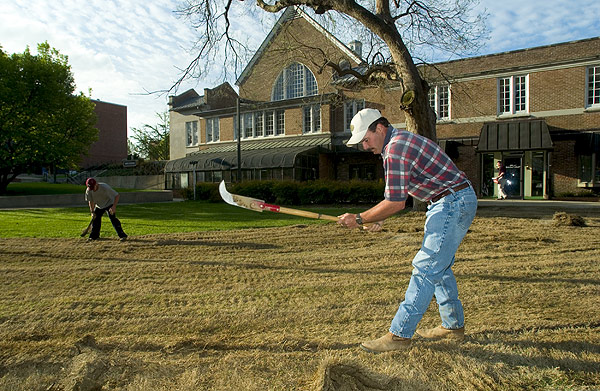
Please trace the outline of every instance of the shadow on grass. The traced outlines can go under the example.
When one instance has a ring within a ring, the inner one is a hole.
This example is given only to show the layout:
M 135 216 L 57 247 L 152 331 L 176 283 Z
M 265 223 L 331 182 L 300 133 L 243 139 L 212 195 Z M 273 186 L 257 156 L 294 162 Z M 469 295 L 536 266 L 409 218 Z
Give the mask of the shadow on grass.
M 481 332 L 468 335 L 464 343 L 456 344 L 442 341 L 421 343 L 422 348 L 440 352 L 448 352 L 448 350 L 456 350 L 456 353 L 472 358 L 478 361 L 486 361 L 491 364 L 504 364 L 514 366 L 534 367 L 540 369 L 550 369 L 559 368 L 564 371 L 582 372 L 596 374 L 600 373 L 600 368 L 596 361 L 572 357 L 575 355 L 579 357 L 600 353 L 600 345 L 592 343 L 579 341 L 557 342 L 541 342 L 527 340 L 521 341 L 509 341 L 510 336 L 514 336 L 531 329 L 505 331 Z M 583 329 L 598 329 L 600 325 L 598 322 L 590 325 L 564 325 L 535 328 L 531 330 L 551 330 L 578 328 Z M 563 352 L 570 357 L 561 358 L 549 357 L 552 351 Z M 489 333 L 493 336 L 503 336 L 509 338 L 489 338 Z

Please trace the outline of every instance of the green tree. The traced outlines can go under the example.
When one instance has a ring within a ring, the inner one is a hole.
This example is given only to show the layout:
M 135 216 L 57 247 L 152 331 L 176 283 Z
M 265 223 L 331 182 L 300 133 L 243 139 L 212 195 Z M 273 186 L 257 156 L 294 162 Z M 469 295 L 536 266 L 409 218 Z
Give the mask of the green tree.
M 82 93 L 74 94 L 75 84 L 67 56 L 61 54 L 46 42 L 38 45 L 38 55 L 32 55 L 28 47 L 22 54 L 9 55 L 0 48 L 0 194 L 5 193 L 9 183 L 21 174 L 43 166 L 64 167 L 74 167 L 88 151 L 90 146 L 98 137 L 98 130 L 94 127 L 97 119 L 94 110 L 94 103 Z
M 128 142 L 130 153 L 137 154 L 142 157 L 151 160 L 169 160 L 169 129 L 170 125 L 168 112 L 156 113 L 159 122 L 155 125 L 151 125 L 147 124 L 143 125 L 142 129 L 132 128 L 133 134 L 131 138 L 135 142 Z

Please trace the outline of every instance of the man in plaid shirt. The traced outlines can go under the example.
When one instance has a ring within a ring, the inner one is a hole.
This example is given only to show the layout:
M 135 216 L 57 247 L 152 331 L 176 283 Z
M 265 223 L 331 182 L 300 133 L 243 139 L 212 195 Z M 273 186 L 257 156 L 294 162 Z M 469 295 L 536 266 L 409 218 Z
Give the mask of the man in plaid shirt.
M 363 150 L 382 155 L 386 182 L 384 200 L 365 212 L 354 214 L 347 213 L 339 216 L 338 224 L 351 228 L 357 228 L 366 223 L 376 223 L 369 229 L 374 230 L 380 229 L 381 221 L 404 209 L 408 195 L 428 203 L 422 247 L 412 261 L 413 270 L 404 300 L 400 305 L 387 334 L 375 340 L 362 343 L 361 347 L 367 351 L 375 353 L 409 348 L 414 332 L 424 338 L 431 339 L 447 338 L 457 340 L 464 340 L 464 313 L 458 294 L 456 280 L 451 269 L 455 254 L 475 215 L 477 207 L 477 197 L 468 179 L 437 144 L 425 137 L 393 128 L 377 109 L 364 109 L 355 115 L 351 122 L 352 135 L 347 145 L 362 144 Z M 430 329 L 416 329 L 433 296 L 436 297 L 442 322 L 440 326 Z

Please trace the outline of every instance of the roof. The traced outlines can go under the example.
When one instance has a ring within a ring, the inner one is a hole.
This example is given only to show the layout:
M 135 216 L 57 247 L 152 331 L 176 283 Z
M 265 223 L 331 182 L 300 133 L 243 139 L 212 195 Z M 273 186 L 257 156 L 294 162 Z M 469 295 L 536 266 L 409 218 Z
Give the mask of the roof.
M 274 38 L 278 35 L 285 23 L 298 17 L 303 18 L 307 21 L 327 38 L 347 56 L 353 61 L 357 63 L 362 63 L 363 61 L 358 55 L 312 18 L 298 6 L 289 6 L 283 13 L 253 56 L 240 75 L 235 84 L 239 86 L 250 74 L 253 67 L 258 61 Z
M 320 146 L 329 146 L 331 137 L 327 136 L 296 137 L 292 139 L 276 139 L 264 141 L 241 142 L 241 169 L 288 168 L 294 167 L 296 157 L 300 154 L 317 151 Z M 188 172 L 194 169 L 200 171 L 211 171 L 230 170 L 238 167 L 237 150 L 237 143 L 222 144 L 189 154 L 185 157 L 167 162 L 165 172 Z
M 200 106 L 206 104 L 205 96 L 199 96 L 194 89 L 190 89 L 185 92 L 179 95 L 175 96 L 170 96 L 170 105 L 172 110 L 178 110 Z
M 482 128 L 477 149 L 478 152 L 506 151 L 517 151 L 547 149 L 552 149 L 553 145 L 545 119 L 526 119 L 522 120 L 499 121 L 484 123 Z

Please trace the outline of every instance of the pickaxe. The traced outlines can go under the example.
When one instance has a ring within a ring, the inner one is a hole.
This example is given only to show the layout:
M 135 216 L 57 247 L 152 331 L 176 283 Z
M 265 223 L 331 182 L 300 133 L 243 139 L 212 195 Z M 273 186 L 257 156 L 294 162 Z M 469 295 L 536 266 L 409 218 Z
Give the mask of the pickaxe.
M 239 195 L 229 193 L 226 188 L 225 181 L 222 181 L 219 186 L 219 191 L 222 198 L 228 204 L 260 212 L 265 210 L 278 213 L 281 213 L 316 219 L 321 219 L 338 222 L 338 217 L 313 212 L 295 209 L 269 204 L 261 200 Z

